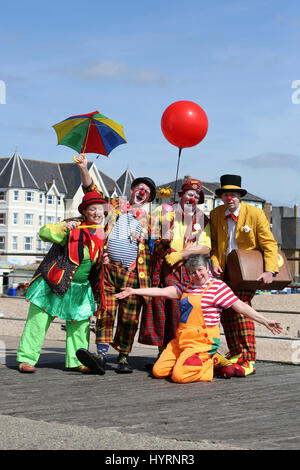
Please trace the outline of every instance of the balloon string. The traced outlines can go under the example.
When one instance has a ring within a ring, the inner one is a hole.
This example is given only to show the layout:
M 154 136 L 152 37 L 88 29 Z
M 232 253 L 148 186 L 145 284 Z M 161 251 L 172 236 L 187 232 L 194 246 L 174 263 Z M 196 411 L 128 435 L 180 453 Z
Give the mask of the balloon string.
M 179 147 L 178 160 L 177 165 L 176 178 L 175 182 L 174 199 L 174 203 L 175 201 L 177 190 L 177 185 L 178 175 L 179 165 L 181 154 L 182 149 L 180 148 Z

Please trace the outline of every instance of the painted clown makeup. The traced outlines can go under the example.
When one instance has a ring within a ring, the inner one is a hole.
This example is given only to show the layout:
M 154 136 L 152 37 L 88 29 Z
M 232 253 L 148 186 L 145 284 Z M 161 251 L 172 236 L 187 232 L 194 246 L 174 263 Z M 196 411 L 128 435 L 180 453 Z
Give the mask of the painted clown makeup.
M 183 209 L 195 210 L 196 206 L 199 202 L 200 194 L 197 190 L 193 190 L 191 189 L 183 193 L 181 200 L 181 205 Z
M 142 183 L 137 186 L 133 188 L 132 193 L 131 200 L 131 204 L 137 204 L 141 205 L 146 203 L 149 200 L 151 192 L 149 187 Z

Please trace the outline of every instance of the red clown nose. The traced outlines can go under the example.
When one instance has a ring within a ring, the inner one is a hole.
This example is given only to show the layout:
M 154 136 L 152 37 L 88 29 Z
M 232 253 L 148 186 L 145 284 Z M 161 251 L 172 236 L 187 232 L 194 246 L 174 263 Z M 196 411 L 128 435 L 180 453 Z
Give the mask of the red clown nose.
M 192 198 L 189 198 L 188 202 L 191 204 L 192 204 L 196 203 L 196 199 L 194 197 L 190 197 Z
M 231 201 L 232 199 L 231 195 L 230 197 L 229 195 L 227 198 L 228 201 Z

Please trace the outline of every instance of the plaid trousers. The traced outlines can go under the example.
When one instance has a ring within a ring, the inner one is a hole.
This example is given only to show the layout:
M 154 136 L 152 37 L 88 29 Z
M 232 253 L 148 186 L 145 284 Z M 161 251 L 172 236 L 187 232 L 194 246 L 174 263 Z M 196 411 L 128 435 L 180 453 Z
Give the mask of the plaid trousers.
M 221 322 L 224 332 L 230 356 L 242 354 L 241 359 L 244 361 L 255 361 L 256 357 L 255 322 L 249 318 L 237 313 L 231 308 L 227 309 L 222 309 Z M 255 295 L 255 291 L 234 291 L 235 295 L 242 301 L 250 305 L 251 307 L 251 301 Z
M 139 337 L 138 339 L 139 343 L 144 344 L 160 346 L 166 346 L 171 340 L 175 338 L 176 333 L 179 323 L 180 315 L 179 300 L 173 300 L 160 297 L 153 297 L 150 301 L 144 308 L 142 313 Z M 152 286 L 161 288 L 176 285 L 189 279 L 187 271 L 184 265 L 174 271 L 163 258 L 157 258 L 153 273 Z
M 143 297 L 131 296 L 119 301 L 113 295 L 120 292 L 121 288 L 128 287 L 136 288 L 140 286 L 136 269 L 131 271 L 116 263 L 105 264 L 103 292 L 103 304 L 99 306 L 97 311 L 96 330 L 96 343 L 109 343 L 117 350 L 126 354 L 130 353 L 138 326 L 139 316 L 143 303 Z M 117 322 L 115 335 L 113 337 L 113 331 L 117 309 L 118 313 Z

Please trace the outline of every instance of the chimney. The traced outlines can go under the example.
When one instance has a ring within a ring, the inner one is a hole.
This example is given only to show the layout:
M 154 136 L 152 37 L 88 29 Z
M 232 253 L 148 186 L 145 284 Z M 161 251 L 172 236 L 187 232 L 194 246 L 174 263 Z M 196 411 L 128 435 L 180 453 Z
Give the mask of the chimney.
M 294 217 L 298 217 L 298 204 L 295 204 L 294 207 Z
M 266 217 L 270 224 L 272 221 L 272 204 L 270 203 L 265 203 L 263 209 L 265 213 Z

